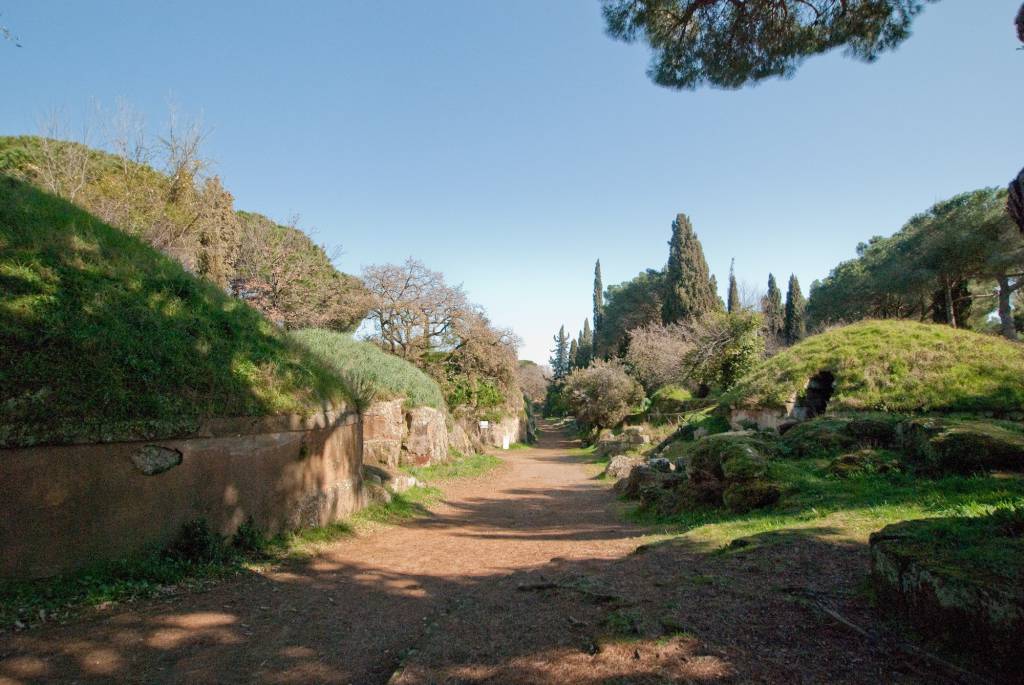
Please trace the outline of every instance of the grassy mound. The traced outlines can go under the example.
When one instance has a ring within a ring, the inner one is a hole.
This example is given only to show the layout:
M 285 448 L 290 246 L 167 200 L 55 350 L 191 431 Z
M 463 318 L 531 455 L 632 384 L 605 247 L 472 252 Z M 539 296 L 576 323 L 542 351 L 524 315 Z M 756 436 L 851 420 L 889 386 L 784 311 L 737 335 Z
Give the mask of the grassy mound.
M 1019 412 L 1024 402 L 1024 347 L 997 337 L 931 324 L 892 320 L 888 321 L 867 321 L 831 330 L 809 338 L 768 360 L 744 378 L 722 398 L 731 407 L 780 407 L 802 392 L 811 378 L 823 371 L 831 372 L 835 379 L 834 392 L 828 405 L 829 410 L 876 410 L 894 412 L 993 412 L 1003 414 Z
M 187 273 L 178 263 L 69 203 L 12 178 L 0 177 L 0 388 L 0 446 L 165 437 L 192 431 L 203 417 L 310 413 L 326 403 L 351 400 L 343 379 L 246 305 Z
M 324 363 L 342 375 L 360 407 L 364 407 L 376 399 L 394 399 L 405 396 L 410 407 L 427 406 L 439 409 L 444 408 L 444 399 L 441 389 L 435 381 L 414 365 L 398 357 L 388 354 L 371 343 L 354 340 L 350 335 L 324 329 L 306 329 L 293 333 L 292 337 Z

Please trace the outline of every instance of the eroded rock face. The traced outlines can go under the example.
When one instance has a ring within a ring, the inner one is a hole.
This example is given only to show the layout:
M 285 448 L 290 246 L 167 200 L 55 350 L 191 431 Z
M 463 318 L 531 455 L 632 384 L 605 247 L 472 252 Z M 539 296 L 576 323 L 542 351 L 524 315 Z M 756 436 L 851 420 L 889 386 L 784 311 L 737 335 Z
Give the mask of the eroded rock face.
M 1022 521 L 1018 513 L 1016 528 L 997 515 L 964 519 L 931 519 L 907 521 L 888 526 L 870 536 L 871 576 L 879 607 L 883 612 L 910 622 L 925 635 L 945 642 L 962 652 L 971 652 L 997 663 L 1009 673 L 1019 673 L 1024 664 L 1024 653 L 1020 649 L 1020 635 L 1024 628 L 1024 547 L 1019 526 Z
M 179 450 L 164 447 L 156 445 L 145 445 L 130 456 L 132 463 L 145 475 L 151 476 L 163 473 L 181 464 L 183 456 Z
M 393 468 L 398 466 L 407 428 L 403 408 L 403 399 L 388 401 L 378 401 L 373 403 L 362 413 L 363 427 L 363 463 L 380 465 Z
M 444 413 L 429 407 L 418 407 L 409 410 L 406 415 L 407 433 L 400 461 L 406 463 L 420 465 L 443 462 L 448 460 L 448 434 Z

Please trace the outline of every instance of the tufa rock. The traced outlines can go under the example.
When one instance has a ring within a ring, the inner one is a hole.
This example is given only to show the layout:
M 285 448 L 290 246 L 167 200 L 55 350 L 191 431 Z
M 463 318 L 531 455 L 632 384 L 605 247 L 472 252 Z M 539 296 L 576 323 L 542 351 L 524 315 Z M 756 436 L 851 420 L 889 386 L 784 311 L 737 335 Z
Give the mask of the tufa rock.
M 182 451 L 155 445 L 145 445 L 130 456 L 131 460 L 138 470 L 148 476 L 156 475 L 167 471 L 181 464 L 183 459 Z
M 639 456 L 618 455 L 611 460 L 605 470 L 604 477 L 617 480 L 629 477 L 633 469 L 644 464 L 644 460 Z

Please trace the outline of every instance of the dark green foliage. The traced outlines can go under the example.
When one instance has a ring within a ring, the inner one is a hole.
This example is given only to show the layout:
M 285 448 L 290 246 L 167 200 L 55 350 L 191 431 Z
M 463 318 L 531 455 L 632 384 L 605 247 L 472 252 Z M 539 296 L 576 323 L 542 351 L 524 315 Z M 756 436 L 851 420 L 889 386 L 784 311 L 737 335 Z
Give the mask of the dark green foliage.
M 265 553 L 267 544 L 267 536 L 255 523 L 251 515 L 240 525 L 231 539 L 231 548 L 245 554 L 256 556 L 260 556 Z
M 784 339 L 785 319 L 785 311 L 783 306 L 782 295 L 773 274 L 769 274 L 768 281 L 768 289 L 762 304 L 762 309 L 764 317 L 764 326 L 766 334 L 776 340 Z
M 600 329 L 595 330 L 596 357 L 622 356 L 626 353 L 629 341 L 629 331 L 659 320 L 661 316 L 665 281 L 663 272 L 649 269 L 629 281 L 616 285 L 609 286 L 606 296 L 607 302 Z
M 577 368 L 587 368 L 594 357 L 594 336 L 590 326 L 589 318 L 585 320 L 583 328 L 578 339 Z
M 207 521 L 199 517 L 184 524 L 176 537 L 167 548 L 167 553 L 172 559 L 191 564 L 204 564 L 213 563 L 221 559 L 224 553 L 223 542 L 219 536 L 212 532 Z
M 735 279 L 734 266 L 735 260 L 733 259 L 730 266 L 727 308 L 727 313 L 738 313 L 742 308 L 736 278 Z
M 690 378 L 700 384 L 718 391 L 728 390 L 741 378 L 754 368 L 761 359 L 764 351 L 764 340 L 761 335 L 762 321 L 759 314 L 746 311 L 740 311 L 734 314 L 718 313 L 709 314 L 692 327 L 694 348 L 687 354 L 686 363 L 690 370 Z
M 548 360 L 552 368 L 553 378 L 557 381 L 561 380 L 566 377 L 571 370 L 569 340 L 563 324 L 558 333 L 553 339 L 555 347 L 552 351 L 552 357 Z
M 785 317 L 783 335 L 787 344 L 794 344 L 806 336 L 806 319 L 805 315 L 806 303 L 800 288 L 799 282 L 795 275 L 791 275 L 789 281 L 786 297 L 785 308 Z
M 595 340 L 599 331 L 603 328 L 604 322 L 604 295 L 603 282 L 600 261 L 598 259 L 595 265 L 593 289 L 593 324 Z
M 568 358 L 568 364 L 570 371 L 579 368 L 579 348 L 578 339 L 573 339 L 570 343 Z
M 875 237 L 857 247 L 858 258 L 837 265 L 825 279 L 812 288 L 808 309 L 809 319 L 813 326 L 872 317 L 931 319 L 959 327 L 987 325 L 987 314 L 994 310 L 999 314 L 1001 334 L 1015 339 L 1012 299 L 1024 286 L 1024 239 L 1006 212 L 1006 191 L 988 188 L 958 195 L 939 203 L 908 221 L 900 231 L 888 238 Z M 968 284 L 973 282 L 979 293 L 972 293 Z M 998 297 L 975 297 L 982 294 L 989 296 L 994 290 Z M 983 302 L 987 309 L 978 311 Z
M 260 415 L 317 412 L 325 402 L 343 403 L 350 399 L 344 382 L 249 306 L 228 296 L 216 286 L 187 274 L 178 263 L 67 202 L 14 179 L 0 176 L 0 350 L 0 445 L 23 445 L 84 440 L 150 439 L 191 432 L 203 417 Z
M 662 321 L 666 324 L 697 319 L 705 313 L 716 310 L 717 293 L 712 289 L 711 280 L 702 247 L 687 216 L 680 213 L 673 222 L 668 262 L 665 271 L 665 293 L 662 308 Z
M 642 38 L 655 52 L 648 74 L 656 84 L 677 89 L 693 89 L 705 84 L 725 88 L 738 88 L 773 76 L 790 77 L 806 57 L 843 47 L 848 56 L 870 62 L 883 52 L 894 48 L 909 36 L 911 23 L 924 4 L 924 0 L 602 0 L 608 34 L 629 43 Z

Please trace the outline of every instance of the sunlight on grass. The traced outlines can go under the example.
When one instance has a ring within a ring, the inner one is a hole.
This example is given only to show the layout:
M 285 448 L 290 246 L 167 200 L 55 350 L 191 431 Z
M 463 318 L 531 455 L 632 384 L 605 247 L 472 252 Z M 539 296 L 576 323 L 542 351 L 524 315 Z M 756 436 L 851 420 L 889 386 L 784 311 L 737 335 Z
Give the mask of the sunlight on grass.
M 458 455 L 449 462 L 420 467 L 414 466 L 404 467 L 404 471 L 424 482 L 444 481 L 459 478 L 470 478 L 480 476 L 501 465 L 503 461 L 498 457 L 486 454 L 477 454 L 465 456 Z

